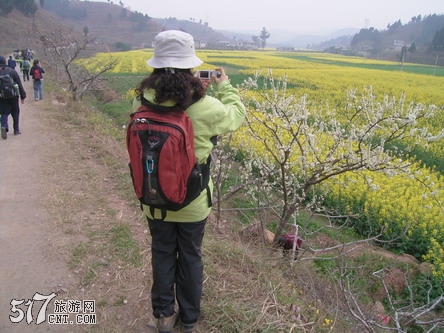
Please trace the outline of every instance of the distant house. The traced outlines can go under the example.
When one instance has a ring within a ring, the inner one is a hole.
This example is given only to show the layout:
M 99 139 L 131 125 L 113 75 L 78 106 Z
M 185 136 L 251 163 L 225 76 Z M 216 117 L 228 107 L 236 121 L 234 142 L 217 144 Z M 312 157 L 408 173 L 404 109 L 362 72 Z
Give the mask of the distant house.
M 216 48 L 219 49 L 241 50 L 250 50 L 257 49 L 257 45 L 255 43 L 246 41 L 240 41 L 236 40 L 232 41 L 226 40 L 221 40 L 216 43 Z
M 202 40 L 195 40 L 195 48 L 198 49 L 206 48 L 207 46 L 207 42 Z
M 248 50 L 254 50 L 258 48 L 258 47 L 257 43 L 256 43 L 252 41 L 246 41 L 248 42 L 243 42 L 243 49 Z
M 394 40 L 393 46 L 394 50 L 399 51 L 404 47 L 410 48 L 410 44 L 407 44 L 405 41 L 401 40 Z
M 294 52 L 295 50 L 295 48 L 293 47 L 277 47 L 277 51 L 290 52 Z
M 226 41 L 222 40 L 223 41 L 218 41 L 217 43 L 218 47 L 225 48 L 231 48 L 232 46 L 231 42 L 230 41 Z

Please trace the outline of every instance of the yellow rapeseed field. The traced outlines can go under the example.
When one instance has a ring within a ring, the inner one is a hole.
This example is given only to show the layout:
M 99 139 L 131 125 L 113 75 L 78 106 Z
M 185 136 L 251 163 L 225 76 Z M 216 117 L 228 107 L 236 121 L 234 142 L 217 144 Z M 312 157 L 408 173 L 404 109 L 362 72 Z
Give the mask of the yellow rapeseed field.
M 398 98 L 405 92 L 407 103 L 412 102 L 438 106 L 442 109 L 433 120 L 421 125 L 427 125 L 431 132 L 437 133 L 444 128 L 444 76 L 432 75 L 437 70 L 431 66 L 421 66 L 419 71 L 423 74 L 411 73 L 416 65 L 404 64 L 401 71 L 400 63 L 317 53 L 287 53 L 272 51 L 216 51 L 198 50 L 198 55 L 205 63 L 199 68 L 212 69 L 219 66 L 224 67 L 230 76 L 242 78 L 252 76 L 259 71 L 265 74 L 271 69 L 275 78 L 286 77 L 289 89 L 295 96 L 307 96 L 307 100 L 315 107 L 327 107 L 337 109 L 338 118 L 346 100 L 346 92 L 351 89 L 361 90 L 370 85 L 377 98 L 383 98 L 385 94 Z M 365 174 L 361 177 L 348 174 L 341 175 L 328 184 L 329 195 L 340 198 L 341 202 L 350 204 L 343 206 L 351 211 L 358 204 L 364 213 L 376 218 L 381 226 L 392 228 L 396 226 L 409 228 L 409 237 L 425 238 L 430 245 L 422 259 L 433 263 L 436 269 L 435 273 L 444 277 L 444 215 L 443 206 L 444 200 L 443 175 L 432 167 L 426 167 L 420 163 L 413 161 L 413 176 L 395 176 L 391 177 L 381 174 L 373 174 L 371 187 L 365 180 Z M 152 48 L 119 53 L 101 53 L 92 58 L 82 60 L 81 64 L 92 71 L 111 60 L 116 61 L 116 65 L 110 75 L 147 75 L 151 70 L 145 61 L 152 56 Z M 424 148 L 440 163 L 444 163 L 444 145 L 442 139 Z M 414 179 L 419 179 L 430 187 L 426 190 L 422 184 Z M 250 147 L 257 150 L 261 147 Z M 245 143 L 249 140 L 240 140 Z

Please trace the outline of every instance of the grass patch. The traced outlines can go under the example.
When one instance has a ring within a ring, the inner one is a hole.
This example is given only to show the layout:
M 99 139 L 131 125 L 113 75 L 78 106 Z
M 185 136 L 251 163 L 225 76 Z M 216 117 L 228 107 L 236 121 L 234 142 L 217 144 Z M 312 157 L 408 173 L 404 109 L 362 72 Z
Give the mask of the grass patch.
M 114 306 L 123 306 L 125 303 L 125 298 L 124 296 L 120 296 L 114 303 Z
M 104 104 L 97 104 L 97 107 L 106 115 L 110 117 L 109 121 L 111 122 L 110 126 L 114 127 L 115 131 L 117 128 L 122 129 L 123 127 L 128 125 L 130 119 L 130 115 L 132 111 L 131 101 L 125 100 L 120 100 L 122 101 L 117 101 Z
M 87 272 L 82 282 L 84 286 L 85 285 L 88 285 L 96 278 L 97 274 L 97 273 L 94 269 L 90 268 Z
M 138 83 L 140 83 L 145 77 L 149 75 L 148 71 L 146 75 L 134 74 L 125 73 L 125 75 L 121 75 L 119 74 L 115 75 L 111 74 L 106 75 L 107 83 L 108 81 L 108 86 L 117 92 L 123 94 L 127 93 L 126 92 L 134 90 Z
M 69 262 L 70 267 L 73 268 L 77 267 L 84 259 L 86 257 L 87 251 L 87 247 L 85 243 L 79 243 L 73 248 L 71 256 L 71 260 Z
M 111 238 L 114 249 L 114 255 L 115 255 L 126 262 L 130 263 L 135 266 L 141 266 L 141 256 L 140 254 L 141 250 L 139 245 L 137 241 L 132 237 L 130 228 L 126 225 L 121 224 L 114 226 L 111 230 L 112 237 Z
M 255 204 L 251 202 L 251 200 L 247 199 L 249 198 L 237 196 L 239 197 L 235 197 L 230 200 L 230 204 L 233 208 L 238 209 L 239 209 L 239 214 L 238 214 L 241 224 L 246 225 L 250 224 L 256 217 L 258 212 L 255 210 L 256 206 Z

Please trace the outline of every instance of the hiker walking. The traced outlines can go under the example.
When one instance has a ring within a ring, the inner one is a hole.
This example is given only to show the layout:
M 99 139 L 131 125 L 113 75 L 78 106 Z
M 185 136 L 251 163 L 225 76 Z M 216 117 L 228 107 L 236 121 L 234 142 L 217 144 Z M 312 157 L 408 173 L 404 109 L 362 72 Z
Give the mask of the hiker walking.
M 33 65 L 30 69 L 30 74 L 33 79 L 33 85 L 34 95 L 35 101 L 42 100 L 43 98 L 43 73 L 45 73 L 44 69 L 40 66 L 40 61 L 36 59 L 33 61 Z
M 22 65 L 23 81 L 29 81 L 30 77 L 29 75 L 30 67 L 29 59 L 25 58 Z
M 9 56 L 8 63 L 8 67 L 9 67 L 15 70 L 16 66 L 16 61 L 11 57 L 13 56 Z
M 13 89 L 6 92 L 0 91 L 2 96 L 0 99 L 0 109 L 1 135 L 2 139 L 7 139 L 7 133 L 9 132 L 8 119 L 9 113 L 12 116 L 13 122 L 14 135 L 22 134 L 19 127 L 19 114 L 20 116 L 19 97 L 22 104 L 23 104 L 26 97 L 26 93 L 23 87 L 22 83 L 20 79 L 20 75 L 13 69 L 7 66 L 6 58 L 0 55 L 0 76 L 8 75 L 12 79 L 13 83 Z
M 167 112 L 168 108 L 180 107 L 191 118 L 194 130 L 194 150 L 199 163 L 205 164 L 214 146 L 211 138 L 239 129 L 243 122 L 246 110 L 240 99 L 237 89 L 231 85 L 222 67 L 216 69 L 220 74 L 207 79 L 213 82 L 218 92 L 218 99 L 206 95 L 206 85 L 191 71 L 203 63 L 195 54 L 193 38 L 190 34 L 174 30 L 160 32 L 154 39 L 154 55 L 146 62 L 155 70 L 139 83 L 136 89 L 137 95 L 133 103 L 133 111 L 137 110 L 141 104 L 147 102 L 157 106 Z M 200 192 L 200 195 L 185 207 L 177 211 L 165 211 L 143 204 L 143 212 L 147 218 L 152 240 L 151 246 L 153 279 L 151 298 L 153 313 L 158 331 L 166 333 L 171 332 L 177 320 L 181 323 L 183 332 L 192 333 L 196 323 L 200 317 L 200 306 L 203 283 L 202 241 L 206 222 L 211 210 L 212 183 L 210 179 L 210 186 Z M 174 308 L 177 299 L 178 309 Z

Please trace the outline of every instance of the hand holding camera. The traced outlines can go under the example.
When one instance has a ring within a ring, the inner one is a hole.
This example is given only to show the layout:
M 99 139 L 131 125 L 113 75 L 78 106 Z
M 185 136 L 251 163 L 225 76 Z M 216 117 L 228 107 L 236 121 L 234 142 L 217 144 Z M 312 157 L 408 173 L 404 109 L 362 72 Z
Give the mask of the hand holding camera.
M 213 70 L 199 70 L 196 74 L 196 76 L 200 78 L 203 82 L 208 82 L 211 80 L 215 82 L 216 84 L 226 80 L 228 80 L 228 76 L 225 73 L 224 68 L 220 67 Z
M 210 79 L 214 76 L 216 77 L 220 77 L 221 75 L 221 73 L 215 70 L 201 70 L 197 72 L 199 73 L 198 74 L 199 78 L 206 79 Z

